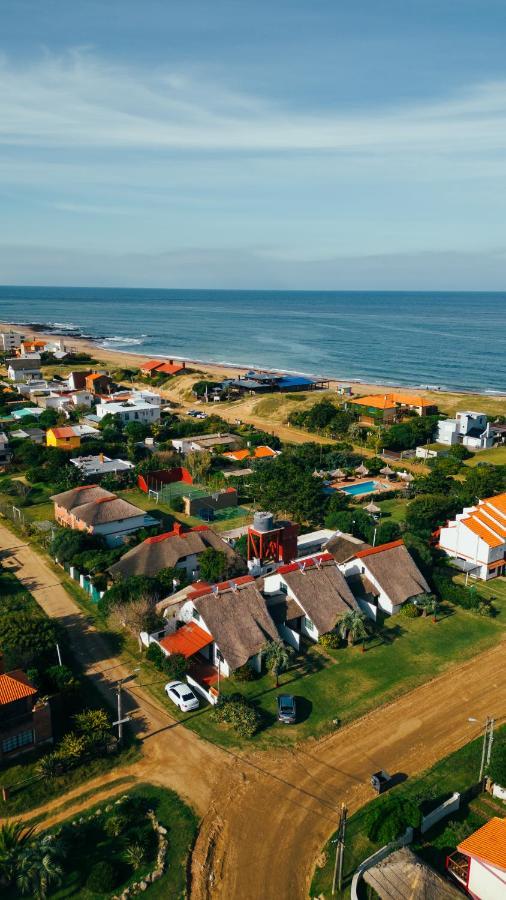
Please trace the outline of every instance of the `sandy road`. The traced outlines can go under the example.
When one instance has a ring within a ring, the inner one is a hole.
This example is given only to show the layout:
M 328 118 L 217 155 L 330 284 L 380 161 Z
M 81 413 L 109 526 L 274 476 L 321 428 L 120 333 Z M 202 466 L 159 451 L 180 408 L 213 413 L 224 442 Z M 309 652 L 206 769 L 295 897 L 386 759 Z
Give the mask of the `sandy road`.
M 335 827 L 339 804 L 345 800 L 353 812 L 370 797 L 369 773 L 383 767 L 394 773 L 415 774 L 477 735 L 477 726 L 468 724 L 469 715 L 481 719 L 492 713 L 498 720 L 506 715 L 506 641 L 497 647 L 455 668 L 323 740 L 311 741 L 292 751 L 243 755 L 216 748 L 179 724 L 140 687 L 127 685 L 124 691 L 143 741 L 142 760 L 83 786 L 82 791 L 96 787 L 97 793 L 80 804 L 78 788 L 33 813 L 47 812 L 46 822 L 56 821 L 116 791 L 125 790 L 108 783 L 126 775 L 175 789 L 193 805 L 203 819 L 192 862 L 192 897 L 196 900 L 272 900 L 291 900 L 306 897 L 313 864 L 322 845 Z M 74 652 L 79 655 L 84 668 L 106 695 L 112 696 L 117 678 L 129 673 L 119 659 L 111 657 L 104 640 L 66 592 L 51 568 L 33 549 L 0 524 L 0 557 L 4 566 L 10 567 L 50 616 L 57 618 L 67 627 Z M 75 799 L 75 804 L 58 813 L 58 804 Z

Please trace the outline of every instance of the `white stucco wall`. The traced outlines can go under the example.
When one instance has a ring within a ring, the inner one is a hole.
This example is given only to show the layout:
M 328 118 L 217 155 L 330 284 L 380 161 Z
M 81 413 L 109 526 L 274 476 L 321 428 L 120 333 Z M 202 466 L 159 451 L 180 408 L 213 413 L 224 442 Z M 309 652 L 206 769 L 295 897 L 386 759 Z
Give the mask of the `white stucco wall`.
M 468 892 L 473 896 L 482 900 L 503 900 L 506 896 L 506 872 L 489 864 L 483 863 L 473 858 L 470 864 L 470 870 L 468 886 Z

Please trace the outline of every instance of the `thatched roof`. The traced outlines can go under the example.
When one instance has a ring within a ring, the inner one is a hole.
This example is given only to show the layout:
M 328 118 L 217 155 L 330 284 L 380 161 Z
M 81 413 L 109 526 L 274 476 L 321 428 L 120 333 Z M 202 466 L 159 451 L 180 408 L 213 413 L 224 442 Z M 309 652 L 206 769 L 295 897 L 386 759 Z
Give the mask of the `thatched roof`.
M 338 564 L 343 563 L 355 556 L 358 551 L 368 549 L 370 545 L 350 534 L 346 533 L 339 533 L 328 541 L 323 548 L 325 551 L 330 553 Z
M 463 897 L 461 892 L 452 884 L 419 858 L 409 848 L 405 847 L 395 851 L 378 863 L 365 871 L 363 875 L 364 881 L 371 886 L 378 896 L 384 900 L 456 900 Z
M 396 472 L 397 471 L 393 470 L 388 464 L 386 465 L 380 469 L 380 474 L 388 476 L 396 474 Z
M 355 468 L 355 473 L 361 475 L 368 475 L 369 471 L 364 464 L 361 464 Z
M 388 596 L 394 605 L 399 605 L 422 593 L 430 593 L 430 587 L 409 553 L 403 542 L 400 540 L 359 552 L 357 556 L 365 569 L 365 574 L 371 576 Z
M 277 593 L 279 594 L 271 595 L 267 598 L 268 609 L 271 616 L 276 625 L 284 624 L 294 619 L 300 618 L 304 615 L 304 611 L 295 598 L 289 596 L 282 592 Z
M 113 579 L 129 577 L 135 575 L 156 576 L 161 569 L 176 567 L 179 562 L 189 556 L 201 554 L 210 547 L 225 553 L 230 561 L 239 559 L 235 551 L 211 529 L 204 526 L 194 530 L 178 534 L 174 532 L 170 532 L 147 539 L 129 551 L 116 563 L 109 568 L 109 573 Z
M 341 480 L 345 479 L 347 476 L 345 472 L 340 468 L 337 468 L 330 473 L 331 477 L 336 479 Z
M 73 489 L 51 496 L 51 499 L 59 506 L 63 508 L 67 511 L 71 511 L 80 506 L 108 498 L 114 498 L 116 495 L 104 489 L 98 485 L 86 485 L 73 488 Z
M 371 502 L 367 504 L 364 508 L 366 511 L 372 514 L 376 514 L 381 512 L 381 510 L 379 506 L 375 504 L 372 500 Z
M 194 600 L 194 605 L 212 634 L 216 643 L 232 671 L 243 665 L 263 648 L 268 641 L 279 640 L 277 629 L 268 611 L 266 603 L 254 582 L 248 582 L 231 589 L 216 593 L 211 592 Z
M 72 513 L 75 518 L 83 522 L 89 526 L 93 526 L 115 522 L 138 517 L 147 516 L 147 513 L 142 509 L 114 495 L 110 497 L 103 498 L 73 508 Z
M 306 568 L 290 566 L 291 571 L 286 572 L 281 568 L 280 573 L 306 615 L 315 625 L 320 634 L 330 631 L 335 627 L 337 620 L 349 611 L 358 609 L 358 605 L 343 575 L 336 565 L 334 560 L 330 560 Z

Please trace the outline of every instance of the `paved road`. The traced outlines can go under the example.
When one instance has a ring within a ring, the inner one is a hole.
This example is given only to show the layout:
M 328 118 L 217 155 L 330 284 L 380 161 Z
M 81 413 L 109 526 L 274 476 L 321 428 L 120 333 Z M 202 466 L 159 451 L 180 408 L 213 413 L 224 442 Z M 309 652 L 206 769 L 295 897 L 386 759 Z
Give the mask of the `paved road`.
M 190 801 L 204 819 L 192 860 L 192 899 L 255 900 L 289 900 L 306 897 L 313 863 L 323 843 L 335 827 L 338 809 L 343 799 L 353 811 L 371 796 L 367 783 L 371 772 L 382 767 L 394 773 L 416 774 L 476 735 L 476 726 L 468 723 L 469 715 L 482 719 L 492 712 L 498 719 L 506 715 L 506 667 L 504 663 L 506 642 L 370 714 L 323 741 L 309 741 L 295 751 L 241 755 L 216 748 L 172 720 L 166 711 L 137 687 L 127 689 L 132 707 L 136 707 L 139 731 L 145 737 L 141 762 L 116 771 L 96 785 L 102 799 L 108 781 L 127 774 L 173 788 Z M 71 642 L 85 669 L 105 694 L 112 695 L 117 677 L 128 673 L 121 661 L 110 656 L 104 641 L 63 588 L 54 572 L 36 552 L 0 524 L 0 556 L 4 565 L 12 565 L 16 574 L 50 616 L 58 618 L 68 628 Z M 48 821 L 55 819 L 57 800 L 47 806 Z

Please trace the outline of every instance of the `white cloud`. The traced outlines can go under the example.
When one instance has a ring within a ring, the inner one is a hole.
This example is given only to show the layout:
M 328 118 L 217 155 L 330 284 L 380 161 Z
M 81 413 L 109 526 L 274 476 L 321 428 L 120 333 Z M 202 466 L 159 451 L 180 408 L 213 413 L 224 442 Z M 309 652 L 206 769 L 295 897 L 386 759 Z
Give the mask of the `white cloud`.
M 107 63 L 85 51 L 77 50 L 60 57 L 49 55 L 21 69 L 5 58 L 0 67 L 0 142 L 17 147 L 130 149 L 224 151 L 263 153 L 323 151 L 409 156 L 430 151 L 435 154 L 485 157 L 506 149 L 506 81 L 472 86 L 459 96 L 380 109 L 348 111 L 328 109 L 316 112 L 287 110 L 267 99 L 246 95 L 184 72 L 127 68 Z

